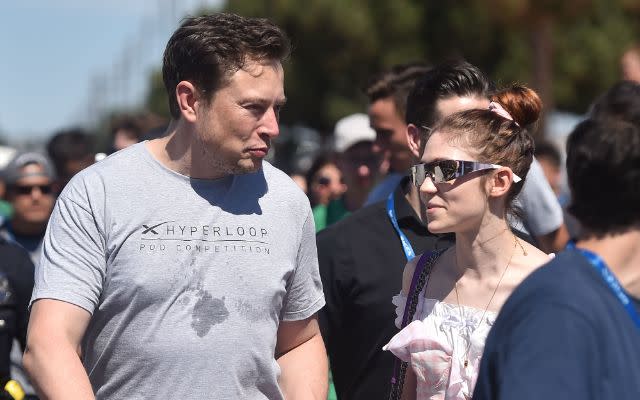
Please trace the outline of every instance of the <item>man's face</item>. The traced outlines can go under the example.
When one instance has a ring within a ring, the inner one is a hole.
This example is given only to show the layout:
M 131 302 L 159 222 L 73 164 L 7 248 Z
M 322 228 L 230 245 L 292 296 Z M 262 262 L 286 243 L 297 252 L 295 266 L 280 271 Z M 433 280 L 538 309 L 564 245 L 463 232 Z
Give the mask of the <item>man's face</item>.
M 364 141 L 355 144 L 348 148 L 343 154 L 340 164 L 347 190 L 368 191 L 372 188 L 376 181 L 380 167 L 381 155 L 373 151 L 373 143 L 368 141 Z
M 53 209 L 55 201 L 52 184 L 49 178 L 41 175 L 45 172 L 41 165 L 35 164 L 29 164 L 21 169 L 21 175 L 25 176 L 17 181 L 16 183 L 9 186 L 8 197 L 14 208 L 14 218 L 24 222 L 35 224 L 46 223 Z
M 381 154 L 388 163 L 391 171 L 396 172 L 404 172 L 412 165 L 412 154 L 408 146 L 407 135 L 406 130 L 407 126 L 404 120 L 397 110 L 395 103 L 392 97 L 388 97 L 377 100 L 369 105 L 368 112 L 371 126 L 376 132 L 376 140 L 374 146 L 374 151 Z
M 627 51 L 621 59 L 620 63 L 622 75 L 623 79 L 628 80 L 634 81 L 640 84 L 640 54 L 635 51 Z
M 543 172 L 549 183 L 552 189 L 556 195 L 560 195 L 561 191 L 562 179 L 562 175 L 560 167 L 547 157 L 544 156 L 540 157 L 536 157 L 540 164 L 542 168 Z
M 283 87 L 284 73 L 279 61 L 258 62 L 248 61 L 244 67 L 232 74 L 227 85 L 217 90 L 210 101 L 197 101 L 196 133 L 203 144 L 202 152 L 208 155 L 207 160 L 214 169 L 224 175 L 249 173 L 257 171 L 261 168 L 263 158 L 267 155 L 273 138 L 279 135 L 279 113 L 286 100 Z

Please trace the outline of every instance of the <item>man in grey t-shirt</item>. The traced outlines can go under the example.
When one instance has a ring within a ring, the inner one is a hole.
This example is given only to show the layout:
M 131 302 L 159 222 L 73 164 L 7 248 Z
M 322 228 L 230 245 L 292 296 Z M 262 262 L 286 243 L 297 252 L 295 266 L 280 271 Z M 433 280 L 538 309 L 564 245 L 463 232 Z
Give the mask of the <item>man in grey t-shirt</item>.
M 59 197 L 44 241 L 42 262 L 37 270 L 31 305 L 31 317 L 24 363 L 41 395 L 46 398 L 119 399 L 178 398 L 230 398 L 269 399 L 326 397 L 327 368 L 326 355 L 315 314 L 325 304 L 318 272 L 313 219 L 306 197 L 285 174 L 263 161 L 272 139 L 278 135 L 278 113 L 285 101 L 281 60 L 289 54 L 289 43 L 283 32 L 267 20 L 219 14 L 187 19 L 169 41 L 164 56 L 163 75 L 174 120 L 167 137 L 144 142 L 117 153 L 75 176 Z

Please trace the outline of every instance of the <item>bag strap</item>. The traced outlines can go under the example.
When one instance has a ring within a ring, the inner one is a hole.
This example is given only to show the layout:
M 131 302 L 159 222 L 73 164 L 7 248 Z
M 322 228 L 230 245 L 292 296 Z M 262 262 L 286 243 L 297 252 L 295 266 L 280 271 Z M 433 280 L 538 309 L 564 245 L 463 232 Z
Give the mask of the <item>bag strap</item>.
M 436 250 L 422 254 L 415 268 L 407 298 L 403 315 L 402 323 L 400 329 L 406 327 L 413 318 L 415 314 L 420 294 L 427 284 L 433 264 L 445 250 Z M 407 365 L 407 362 L 401 362 L 397 357 L 394 362 L 393 374 L 391 380 L 392 386 L 389 399 L 394 400 L 400 399 L 402 392 Z

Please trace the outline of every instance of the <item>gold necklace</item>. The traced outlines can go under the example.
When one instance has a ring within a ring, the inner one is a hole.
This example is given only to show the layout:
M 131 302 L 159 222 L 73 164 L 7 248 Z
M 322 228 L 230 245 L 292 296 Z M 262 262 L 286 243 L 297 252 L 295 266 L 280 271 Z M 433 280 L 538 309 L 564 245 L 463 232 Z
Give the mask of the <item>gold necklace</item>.
M 484 320 L 487 311 L 505 275 L 507 270 L 509 267 L 515 252 L 516 245 L 519 244 L 525 256 L 527 254 L 523 246 L 518 240 L 514 234 L 514 247 L 511 255 L 508 262 L 505 267 L 493 292 L 491 296 L 489 301 L 484 309 L 482 316 L 479 323 L 470 334 L 468 339 L 468 343 L 464 355 L 464 368 L 467 368 L 468 364 L 468 354 L 470 349 L 471 343 L 471 337 L 475 331 Z M 458 291 L 457 286 L 457 280 L 454 285 L 455 292 L 456 296 L 456 300 L 461 320 L 465 319 L 464 318 L 461 306 L 460 304 Z M 457 268 L 457 258 L 458 257 L 454 258 Z

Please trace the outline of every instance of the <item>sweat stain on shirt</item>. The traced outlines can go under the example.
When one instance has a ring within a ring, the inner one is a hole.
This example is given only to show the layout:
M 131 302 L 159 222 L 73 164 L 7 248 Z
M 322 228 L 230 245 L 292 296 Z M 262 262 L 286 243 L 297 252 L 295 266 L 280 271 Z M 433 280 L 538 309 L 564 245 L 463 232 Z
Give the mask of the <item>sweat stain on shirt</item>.
M 197 295 L 199 298 L 194 307 L 192 313 L 192 321 L 191 326 L 200 338 L 207 335 L 213 325 L 218 324 L 226 320 L 229 316 L 229 312 L 224 303 L 225 299 L 223 296 L 221 299 L 213 298 L 209 292 L 205 290 L 200 290 Z

